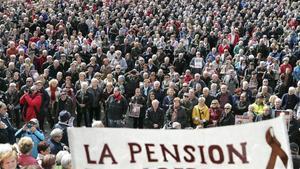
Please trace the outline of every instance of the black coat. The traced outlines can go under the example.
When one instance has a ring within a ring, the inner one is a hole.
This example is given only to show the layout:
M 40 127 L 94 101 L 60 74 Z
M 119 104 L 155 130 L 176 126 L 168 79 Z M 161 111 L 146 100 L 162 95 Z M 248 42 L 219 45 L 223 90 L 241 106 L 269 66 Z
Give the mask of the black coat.
M 91 107 L 94 108 L 100 108 L 100 102 L 102 95 L 102 91 L 99 86 L 98 88 L 97 86 L 97 89 L 94 89 L 91 87 L 87 89 L 87 92 L 90 94 L 91 98 Z
M 0 143 L 7 143 L 12 144 L 16 143 L 16 141 L 15 134 L 16 130 L 11 124 L 11 123 L 7 117 L 1 116 L 0 119 L 0 121 L 4 123 L 7 127 L 6 129 L 0 129 Z
M 153 126 L 154 124 L 158 124 L 158 128 L 162 128 L 164 123 L 164 113 L 163 109 L 159 108 L 158 108 L 155 113 L 154 109 L 151 107 L 147 109 L 146 112 L 144 124 L 145 127 L 148 128 L 152 129 L 154 128 Z
M 223 126 L 234 125 L 235 123 L 235 118 L 232 112 L 231 112 L 227 114 L 226 113 L 222 113 L 219 123 L 219 126 Z
M 185 108 L 180 106 L 177 110 L 177 115 L 176 119 L 172 119 L 172 116 L 174 112 L 175 114 L 174 106 L 172 106 L 167 110 L 165 118 L 165 123 L 166 125 L 169 121 L 174 122 L 178 122 L 180 123 L 182 128 L 188 127 L 188 118 Z
M 108 119 L 115 120 L 121 120 L 125 117 L 122 116 L 125 115 L 127 111 L 128 103 L 127 105 L 127 101 L 122 95 L 122 97 L 120 101 L 117 101 L 114 96 L 115 95 L 110 95 L 107 100 L 106 103 L 106 111 Z

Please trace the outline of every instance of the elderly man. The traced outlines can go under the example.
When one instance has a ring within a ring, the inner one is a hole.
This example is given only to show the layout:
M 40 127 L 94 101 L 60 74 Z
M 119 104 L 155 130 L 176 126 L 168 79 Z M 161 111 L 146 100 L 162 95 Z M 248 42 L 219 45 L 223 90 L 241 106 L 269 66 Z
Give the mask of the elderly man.
M 16 131 L 11 124 L 11 123 L 8 117 L 7 110 L 7 106 L 2 102 L 0 102 L 0 143 L 7 143 L 14 144 L 16 141 L 16 139 L 14 135 Z
M 299 103 L 299 99 L 296 95 L 296 89 L 294 87 L 290 87 L 288 91 L 288 93 L 284 94 L 282 97 L 282 105 L 283 109 L 293 109 L 291 110 L 295 109 L 296 105 Z
M 144 127 L 154 129 L 158 129 L 163 127 L 164 121 L 164 114 L 163 109 L 159 107 L 159 101 L 155 99 L 155 100 L 152 101 L 152 106 L 146 110 L 146 112 L 145 119 L 144 124 L 145 122 Z

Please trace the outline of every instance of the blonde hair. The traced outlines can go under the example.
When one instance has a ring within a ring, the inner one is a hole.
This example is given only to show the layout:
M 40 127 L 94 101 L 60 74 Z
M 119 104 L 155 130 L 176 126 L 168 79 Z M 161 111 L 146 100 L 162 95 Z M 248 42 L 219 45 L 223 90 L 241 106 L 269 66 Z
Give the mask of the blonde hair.
M 34 142 L 33 144 L 33 142 L 31 138 L 29 137 L 22 137 L 19 142 L 18 144 L 19 148 L 19 150 L 22 154 L 26 154 L 32 150 Z
M 59 82 L 55 79 L 53 79 L 49 81 L 49 86 L 53 86 L 54 84 L 57 85 L 58 83 Z
M 14 151 L 12 147 L 10 146 L 12 145 L 7 144 L 3 144 L 2 146 L 1 144 L 0 151 L 0 167 L 1 169 L 4 161 L 5 160 L 9 158 L 13 158 L 12 157 L 16 159 L 17 161 L 17 155 L 16 151 Z

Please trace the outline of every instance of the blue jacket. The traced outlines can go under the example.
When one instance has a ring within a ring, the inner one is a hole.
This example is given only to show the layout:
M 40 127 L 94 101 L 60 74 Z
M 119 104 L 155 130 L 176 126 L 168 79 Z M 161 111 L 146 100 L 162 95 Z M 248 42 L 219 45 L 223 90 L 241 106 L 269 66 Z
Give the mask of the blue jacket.
M 19 129 L 15 134 L 15 135 L 17 138 L 26 137 L 30 137 L 34 143 L 32 151 L 32 156 L 35 158 L 37 158 L 38 154 L 38 152 L 37 148 L 39 143 L 45 139 L 44 134 L 39 130 L 37 129 L 33 134 L 31 131 L 27 131 L 23 130 L 23 128 Z
M 294 69 L 292 74 L 295 80 L 298 81 L 300 80 L 300 66 L 296 66 Z

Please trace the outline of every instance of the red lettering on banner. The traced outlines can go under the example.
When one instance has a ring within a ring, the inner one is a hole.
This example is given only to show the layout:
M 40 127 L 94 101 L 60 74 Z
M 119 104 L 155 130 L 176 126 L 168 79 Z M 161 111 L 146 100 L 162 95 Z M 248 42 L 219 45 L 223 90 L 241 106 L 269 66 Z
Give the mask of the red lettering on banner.
M 130 149 L 130 153 L 131 157 L 130 163 L 136 163 L 136 161 L 134 157 L 134 154 L 142 152 L 140 151 L 142 150 L 140 145 L 136 143 L 128 143 Z M 138 150 L 134 150 L 134 147 L 138 148 L 136 149 Z
M 153 159 L 151 156 L 151 154 L 154 154 L 155 152 L 150 150 L 150 147 L 154 147 L 156 145 L 152 144 L 145 144 L 147 155 L 149 163 L 150 162 L 156 162 L 159 160 L 157 159 Z
M 201 160 L 201 164 L 206 164 L 204 153 L 204 152 L 203 148 L 204 150 L 204 146 L 198 146 L 198 147 L 200 151 Z
M 240 158 L 243 164 L 248 163 L 250 162 L 246 160 L 248 159 L 247 158 L 246 145 L 247 144 L 245 141 L 244 143 L 240 143 L 240 144 L 242 148 L 242 154 L 236 150 L 233 146 L 233 144 L 231 144 L 227 145 L 229 157 L 229 161 L 228 164 L 234 164 L 233 158 L 233 154 L 234 154 L 239 158 Z
M 195 150 L 195 148 L 194 147 L 190 145 L 186 145 L 185 147 L 184 145 L 184 151 L 191 157 L 189 158 L 185 156 L 184 155 L 184 160 L 187 162 L 191 163 L 195 161 L 195 158 L 192 152 L 196 151 Z
M 105 144 L 102 150 L 101 156 L 100 157 L 99 164 L 104 164 L 103 160 L 105 159 L 103 158 L 111 158 L 112 162 L 112 164 L 118 164 L 113 155 L 108 145 L 106 144 Z
M 224 155 L 222 149 L 219 145 L 211 145 L 208 150 L 209 156 L 211 161 L 216 164 L 220 164 L 224 162 Z M 213 153 L 214 149 L 215 151 L 216 149 L 219 154 L 219 158 L 220 159 L 216 160 L 214 155 Z
M 166 157 L 166 153 L 167 153 L 171 156 L 177 161 L 175 162 L 180 162 L 180 158 L 178 150 L 178 145 L 173 145 L 175 153 L 175 155 L 170 152 L 172 151 L 170 151 L 166 148 L 164 144 L 160 144 L 162 152 L 164 159 L 165 162 L 169 162 L 168 161 Z
M 84 147 L 86 155 L 88 165 L 89 164 L 96 164 L 96 160 L 91 160 L 89 152 L 89 145 L 86 145 L 85 143 Z

